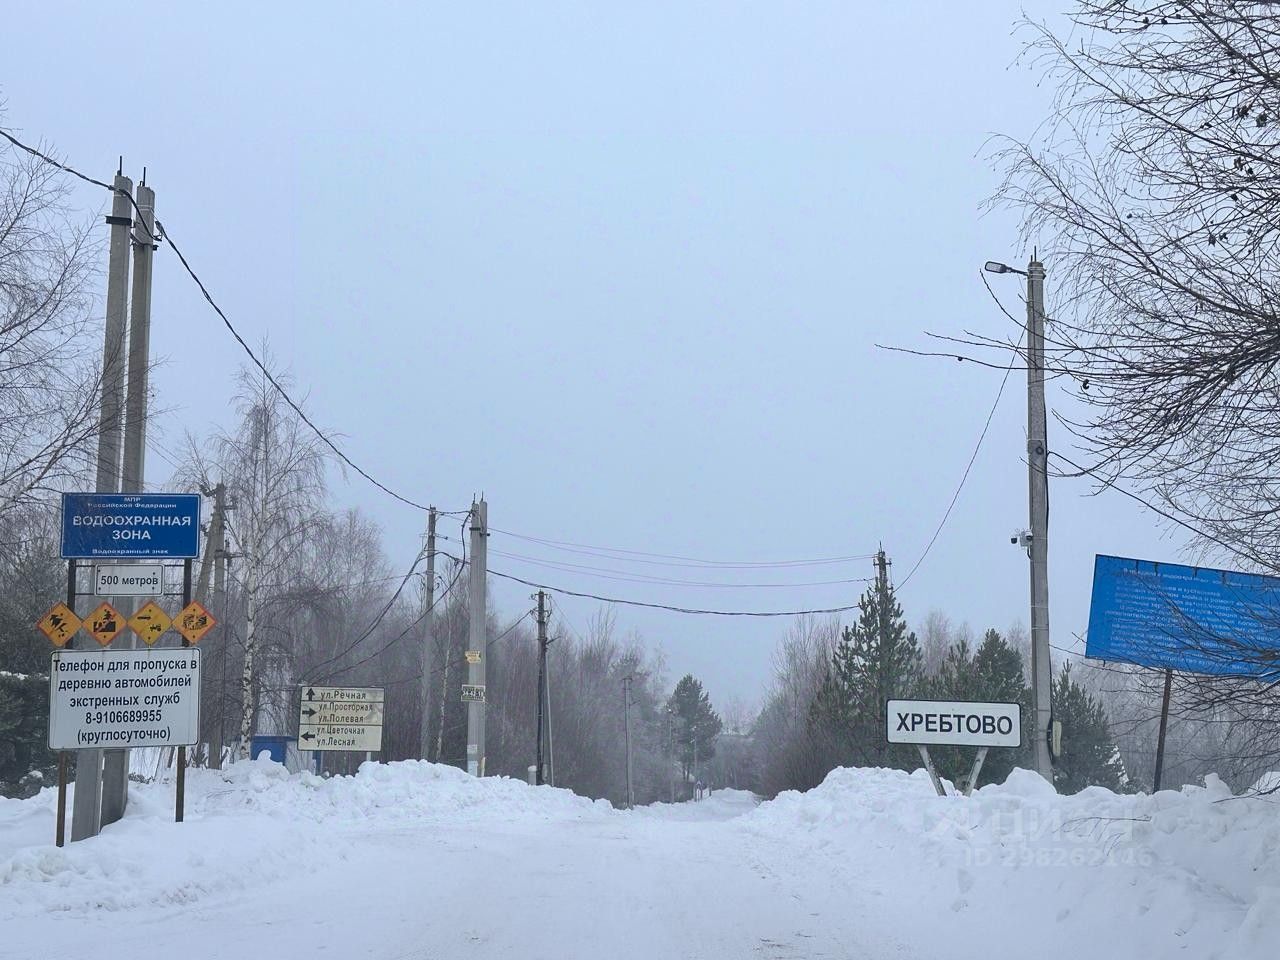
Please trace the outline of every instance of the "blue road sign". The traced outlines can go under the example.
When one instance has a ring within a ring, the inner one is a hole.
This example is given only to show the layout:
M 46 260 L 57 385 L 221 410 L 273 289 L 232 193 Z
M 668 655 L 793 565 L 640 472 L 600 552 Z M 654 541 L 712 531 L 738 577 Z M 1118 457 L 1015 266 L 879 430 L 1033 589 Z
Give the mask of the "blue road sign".
M 1280 577 L 1100 555 L 1096 558 L 1086 651 L 1089 658 L 1223 676 L 1272 677 L 1280 670 Z
M 193 558 L 199 556 L 200 500 L 199 494 L 63 493 L 62 555 L 64 559 L 167 558 L 178 559 Z

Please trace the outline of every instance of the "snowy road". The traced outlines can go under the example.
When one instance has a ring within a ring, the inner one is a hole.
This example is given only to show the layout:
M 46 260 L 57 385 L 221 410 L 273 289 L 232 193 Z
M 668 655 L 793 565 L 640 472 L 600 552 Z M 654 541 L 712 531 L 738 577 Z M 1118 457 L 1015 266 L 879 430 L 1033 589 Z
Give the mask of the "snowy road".
M 1230 959 L 1270 957 L 1280 926 L 1280 827 L 1273 803 L 1247 799 L 1226 803 L 1221 785 L 1147 797 L 1120 797 L 1101 791 L 1059 799 L 1033 773 L 964 798 L 937 798 L 925 778 L 892 771 L 835 771 L 821 787 L 758 806 L 747 794 L 718 794 L 709 801 L 624 812 L 567 793 L 420 764 L 367 764 L 356 778 L 292 777 L 265 761 L 190 777 L 188 822 L 171 823 L 171 785 L 137 787 L 127 817 L 95 839 L 59 850 L 51 845 L 52 792 L 28 801 L 0 801 L 0 957 L 113 960 L 240 958 L 415 960 L 669 960 L 983 958 L 1022 956 L 1025 943 L 1037 940 L 1037 960 L 1144 956 Z
M 456 958 L 772 958 L 913 957 L 868 935 L 867 918 L 792 861 L 791 851 L 732 828 L 732 820 L 755 806 L 748 794 L 696 804 L 696 813 L 679 807 L 617 815 L 605 820 L 526 822 L 447 831 L 402 824 L 390 829 L 343 823 L 333 841 L 345 851 L 337 864 L 325 857 L 315 868 L 184 908 L 132 913 L 127 925 L 99 915 L 59 917 L 39 930 L 40 956 L 81 960 L 98 952 L 106 923 L 111 930 L 111 957 L 159 957 L 158 943 L 178 944 L 184 960 L 243 957 L 374 958 L 381 960 L 452 960 Z

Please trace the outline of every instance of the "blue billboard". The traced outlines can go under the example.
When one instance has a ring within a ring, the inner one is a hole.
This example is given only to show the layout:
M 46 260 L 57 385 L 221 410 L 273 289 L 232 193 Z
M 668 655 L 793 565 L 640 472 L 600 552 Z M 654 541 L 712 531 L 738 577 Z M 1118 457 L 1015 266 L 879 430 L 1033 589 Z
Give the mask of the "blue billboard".
M 1280 577 L 1142 560 L 1096 555 L 1086 652 L 1089 658 L 1214 675 L 1253 677 L 1273 677 L 1280 673 Z
M 197 557 L 199 553 L 200 499 L 199 494 L 83 493 L 63 493 L 63 504 L 61 556 L 65 559 L 183 559 Z

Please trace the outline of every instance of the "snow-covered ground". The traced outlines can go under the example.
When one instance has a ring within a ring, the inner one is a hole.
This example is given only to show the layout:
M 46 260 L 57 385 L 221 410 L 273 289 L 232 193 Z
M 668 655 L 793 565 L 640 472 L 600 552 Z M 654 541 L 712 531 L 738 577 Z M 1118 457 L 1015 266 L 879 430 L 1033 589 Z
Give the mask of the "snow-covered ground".
M 1025 770 L 966 799 L 935 797 L 926 775 L 879 770 L 836 770 L 819 789 L 758 805 L 748 793 L 719 792 L 704 802 L 622 811 L 557 790 L 493 778 L 477 781 L 452 768 L 419 763 L 365 764 L 357 777 L 322 780 L 307 773 L 292 775 L 265 760 L 237 765 L 224 773 L 195 771 L 188 780 L 187 823 L 172 824 L 172 785 L 134 785 L 128 815 L 98 838 L 59 850 L 53 846 L 53 790 L 27 801 L 0 800 L 0 957 L 141 960 L 152 957 L 449 960 L 453 958 L 647 958 L 1080 958 L 1272 958 L 1280 946 L 1280 805 L 1265 798 L 1233 798 L 1219 783 L 1146 797 L 1119 797 L 1099 789 L 1061 799 Z

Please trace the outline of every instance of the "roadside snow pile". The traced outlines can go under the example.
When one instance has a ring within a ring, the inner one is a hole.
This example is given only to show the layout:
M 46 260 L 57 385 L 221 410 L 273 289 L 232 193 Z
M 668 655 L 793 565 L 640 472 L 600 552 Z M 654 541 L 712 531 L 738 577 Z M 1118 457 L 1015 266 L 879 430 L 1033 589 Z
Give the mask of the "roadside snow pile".
M 412 761 L 387 764 L 365 763 L 354 777 L 320 778 L 308 772 L 289 774 L 284 767 L 264 759 L 238 763 L 223 771 L 191 771 L 187 780 L 185 823 L 173 823 L 174 786 L 170 783 L 131 784 L 128 814 L 94 840 L 58 848 L 53 845 L 55 790 L 47 789 L 28 801 L 0 800 L 0 917 L 59 910 L 74 913 L 193 903 L 217 893 L 234 893 L 340 863 L 371 827 L 450 835 L 459 823 L 505 824 L 604 818 L 613 808 L 551 787 L 535 788 L 504 778 L 475 779 L 452 767 Z
M 1038 955 L 1167 956 L 1162 944 L 1188 957 L 1274 958 L 1280 938 L 1280 806 L 1273 797 L 1234 796 L 1215 775 L 1204 786 L 1131 797 L 1092 787 L 1070 798 L 1058 795 L 1032 771 L 1015 770 L 1004 784 L 982 787 L 970 798 L 937 796 L 926 773 L 878 769 L 836 769 L 819 787 L 805 793 L 787 792 L 742 818 L 744 829 L 796 845 L 811 856 L 835 859 L 851 884 L 896 893 L 921 924 L 935 922 L 952 942 L 957 936 L 990 937 L 993 927 L 1009 934 L 1008 943 L 1036 943 Z
M 598 815 L 613 808 L 605 801 L 592 801 L 563 789 L 531 788 L 522 781 L 490 776 L 479 780 L 455 767 L 413 760 L 390 763 L 363 763 L 355 776 L 322 778 L 306 771 L 291 775 L 282 765 L 264 759 L 237 763 L 223 771 L 192 770 L 187 782 L 188 797 L 197 794 L 194 806 L 188 799 L 188 809 L 208 815 L 226 815 L 248 810 L 273 816 L 320 821 L 369 819 L 456 823 L 462 820 L 508 821 L 514 819 L 550 820 Z

